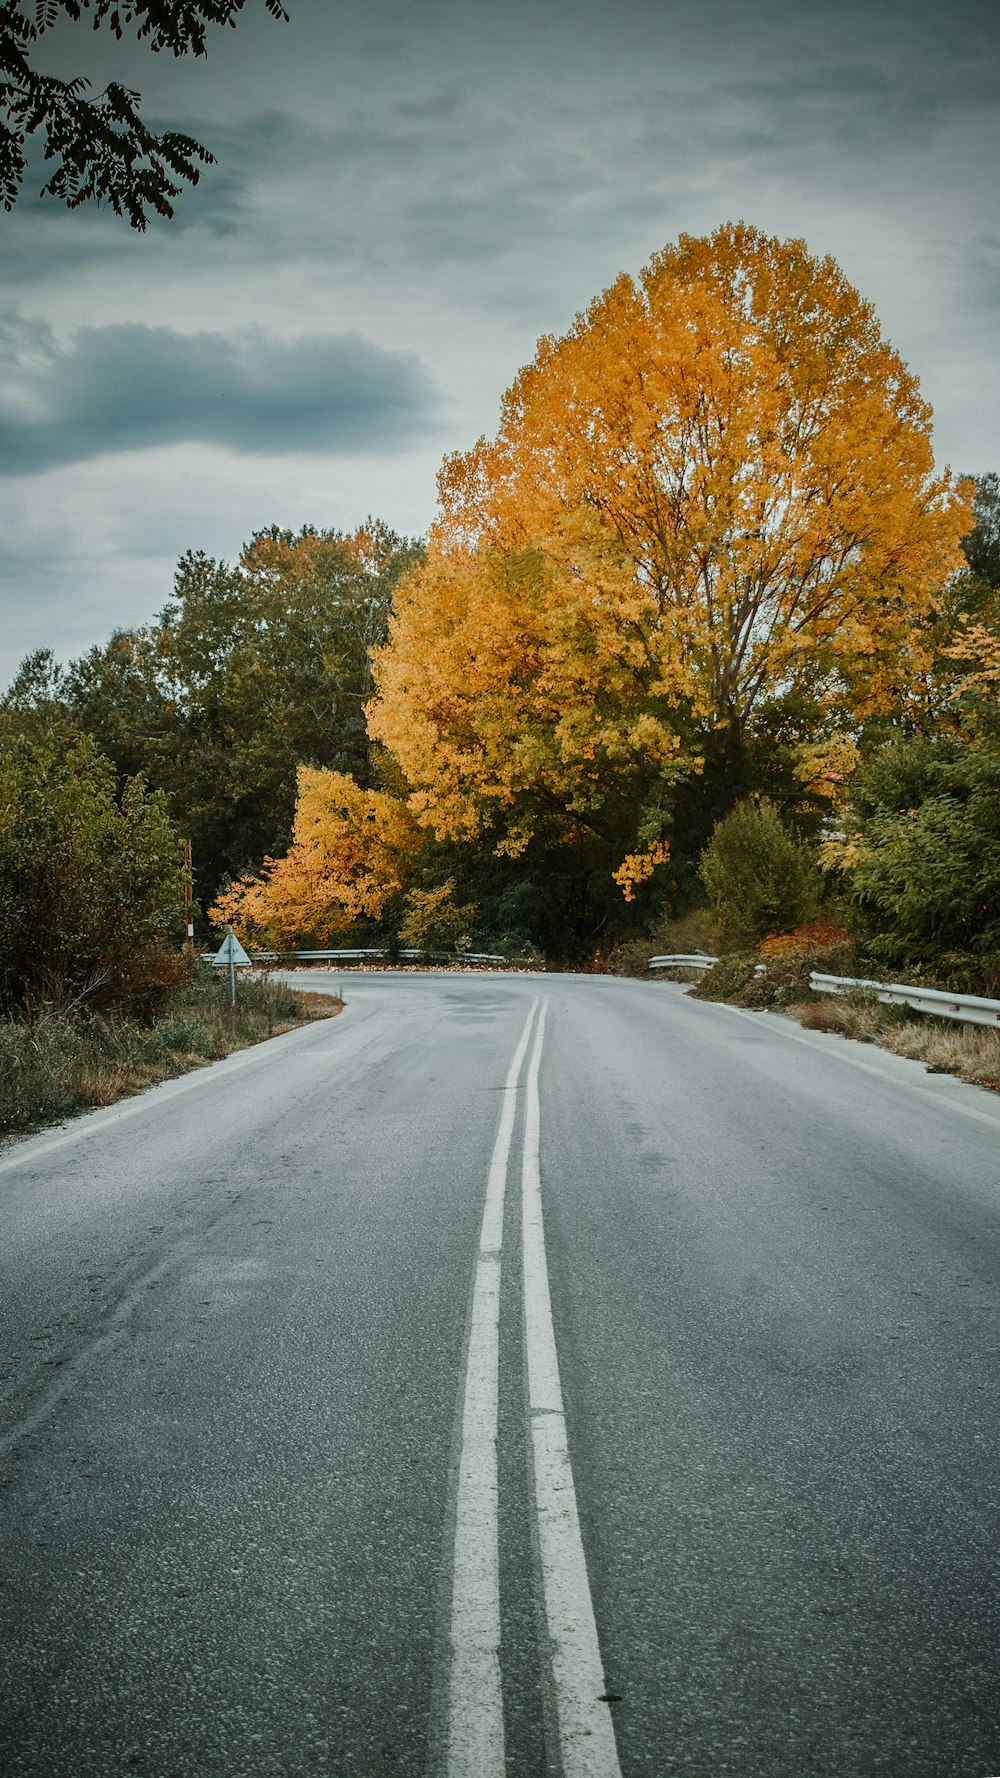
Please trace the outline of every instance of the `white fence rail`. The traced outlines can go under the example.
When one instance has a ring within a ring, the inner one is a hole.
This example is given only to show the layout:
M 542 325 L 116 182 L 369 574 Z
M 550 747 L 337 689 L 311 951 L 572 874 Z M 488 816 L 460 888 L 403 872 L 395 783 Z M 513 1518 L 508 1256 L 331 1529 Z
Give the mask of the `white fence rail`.
M 813 971 L 810 976 L 810 986 L 814 992 L 838 994 L 860 989 L 872 993 L 882 1002 L 908 1005 L 917 1011 L 966 1023 L 1000 1029 L 1000 1000 L 905 984 L 889 984 L 865 978 L 848 978 Z M 710 969 L 719 959 L 705 954 L 669 954 L 651 958 L 648 965 L 650 969 L 685 968 Z M 766 971 L 766 964 L 757 964 L 756 970 L 759 975 Z

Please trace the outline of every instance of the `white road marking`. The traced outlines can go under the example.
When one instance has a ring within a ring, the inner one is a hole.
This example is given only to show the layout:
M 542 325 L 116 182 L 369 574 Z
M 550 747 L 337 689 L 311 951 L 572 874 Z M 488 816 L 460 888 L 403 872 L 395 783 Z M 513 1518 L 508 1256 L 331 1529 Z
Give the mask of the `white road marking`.
M 451 1645 L 447 1771 L 450 1778 L 505 1778 L 505 1752 L 500 1665 L 500 1625 L 497 1451 L 500 1271 L 507 1172 L 516 1111 L 518 1082 L 539 1000 L 534 999 L 507 1076 L 489 1172 L 474 1290 L 463 1407 L 462 1442 L 458 1481 L 450 1639 Z
M 610 1708 L 603 1698 L 606 1688 L 589 1585 L 567 1439 L 546 1261 L 541 1195 L 539 1074 L 546 1012 L 543 1005 L 527 1077 L 522 1185 L 523 1276 L 528 1391 L 543 1587 L 561 1751 L 562 1778 L 621 1778 Z

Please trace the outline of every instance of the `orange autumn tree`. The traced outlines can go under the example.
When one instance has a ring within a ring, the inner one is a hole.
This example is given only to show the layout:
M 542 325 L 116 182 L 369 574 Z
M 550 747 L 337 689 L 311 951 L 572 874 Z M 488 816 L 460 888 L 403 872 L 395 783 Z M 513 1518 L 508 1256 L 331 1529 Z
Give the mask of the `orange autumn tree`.
M 266 860 L 259 876 L 240 879 L 219 896 L 209 915 L 215 923 L 231 922 L 243 940 L 262 941 L 278 949 L 310 938 L 323 944 L 341 936 L 362 921 L 378 922 L 405 893 L 420 833 L 404 802 L 384 792 L 364 790 L 349 776 L 325 769 L 301 767 L 298 774 L 298 790 L 292 846 L 283 858 Z
M 866 304 L 833 262 L 739 224 L 663 249 L 635 280 L 623 274 L 560 339 L 545 338 L 504 399 L 498 436 L 445 461 L 429 562 L 403 585 L 387 648 L 376 661 L 377 700 L 369 714 L 370 731 L 395 754 L 411 787 L 411 809 L 442 837 L 488 836 L 499 850 L 526 849 L 546 811 L 618 828 L 619 881 L 627 891 L 664 853 L 673 783 L 703 755 L 724 753 L 731 767 L 770 708 L 796 699 L 813 726 L 806 747 L 891 705 L 920 648 L 932 596 L 961 563 L 959 540 L 970 524 L 969 490 L 934 468 L 928 404 Z M 619 831 L 626 803 L 633 833 Z

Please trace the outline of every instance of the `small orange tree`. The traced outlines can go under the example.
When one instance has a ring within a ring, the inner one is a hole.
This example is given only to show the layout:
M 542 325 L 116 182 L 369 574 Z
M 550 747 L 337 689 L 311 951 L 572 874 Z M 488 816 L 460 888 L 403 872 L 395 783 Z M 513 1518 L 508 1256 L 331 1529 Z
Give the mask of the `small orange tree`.
M 402 800 L 383 792 L 362 789 L 347 775 L 323 769 L 302 767 L 299 771 L 293 842 L 286 856 L 266 860 L 259 876 L 242 878 L 220 894 L 210 913 L 216 923 L 231 922 L 241 937 L 264 941 L 278 948 L 310 937 L 321 943 L 340 936 L 361 920 L 378 921 L 404 893 L 420 832 Z

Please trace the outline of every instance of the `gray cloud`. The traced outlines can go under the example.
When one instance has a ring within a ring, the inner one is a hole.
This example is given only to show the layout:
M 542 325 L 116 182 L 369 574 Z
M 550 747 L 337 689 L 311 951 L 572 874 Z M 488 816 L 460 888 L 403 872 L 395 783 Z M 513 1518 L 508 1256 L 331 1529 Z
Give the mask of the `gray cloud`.
M 81 328 L 65 347 L 46 324 L 15 317 L 0 325 L 0 474 L 22 475 L 103 455 L 179 443 L 208 443 L 251 454 L 381 452 L 401 449 L 433 428 L 437 398 L 431 380 L 414 355 L 383 350 L 358 334 L 310 335 L 286 342 L 253 327 L 233 333 L 182 334 L 165 327 L 128 324 Z
M 663 196 L 696 186 L 702 168 L 756 173 L 764 190 L 832 175 L 908 183 L 913 152 L 923 152 L 922 179 L 937 187 L 948 175 L 927 161 L 943 129 L 996 105 L 994 0 L 953 0 L 946 17 L 935 0 L 820 0 L 805 10 L 796 0 L 674 0 L 658 17 L 644 0 L 620 0 L 614 14 L 590 0 L 509 0 L 500 12 L 466 1 L 343 12 L 319 0 L 296 0 L 290 29 L 249 13 L 231 40 L 215 43 L 206 65 L 156 66 L 157 59 L 125 47 L 129 77 L 146 88 L 156 127 L 169 120 L 209 144 L 220 159 L 178 203 L 174 221 L 137 243 L 120 223 L 88 215 L 12 218 L 4 269 L 12 289 L 69 267 L 119 263 L 133 278 L 212 259 L 221 278 L 238 266 L 285 260 L 350 269 L 482 264 L 579 232 L 581 203 L 600 202 L 599 228 L 613 236 L 623 213 L 663 215 Z M 66 41 L 98 60 L 102 45 L 67 31 Z M 213 113 L 204 101 L 228 86 L 229 102 Z M 233 104 L 237 66 L 246 97 Z

